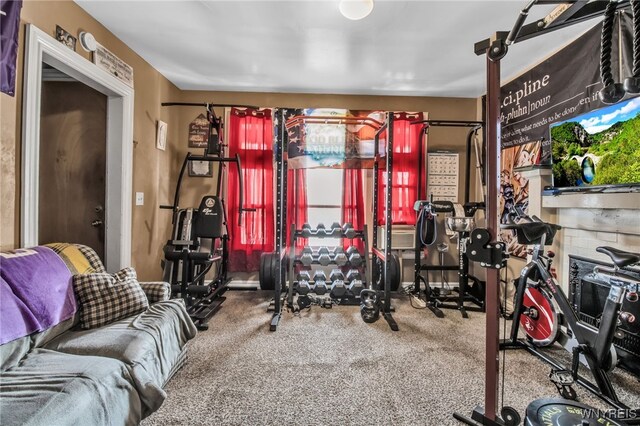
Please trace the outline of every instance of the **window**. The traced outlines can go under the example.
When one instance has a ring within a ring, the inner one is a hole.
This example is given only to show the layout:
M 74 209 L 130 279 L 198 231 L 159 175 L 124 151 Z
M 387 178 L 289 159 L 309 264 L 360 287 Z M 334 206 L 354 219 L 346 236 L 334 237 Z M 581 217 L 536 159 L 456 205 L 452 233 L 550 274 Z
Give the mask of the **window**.
M 308 214 L 308 222 L 313 228 L 319 223 L 323 223 L 328 229 L 333 222 L 341 223 L 342 211 L 343 169 L 306 169 Z M 334 246 L 340 243 L 338 239 L 316 238 L 309 238 L 309 245 L 313 246 L 330 245 Z

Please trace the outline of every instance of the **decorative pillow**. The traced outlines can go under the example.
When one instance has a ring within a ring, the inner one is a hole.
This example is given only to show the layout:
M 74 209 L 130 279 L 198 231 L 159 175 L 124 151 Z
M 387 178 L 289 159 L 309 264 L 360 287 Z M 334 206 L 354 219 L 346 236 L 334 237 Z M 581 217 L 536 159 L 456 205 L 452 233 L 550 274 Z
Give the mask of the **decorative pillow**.
M 169 283 L 163 282 L 140 282 L 140 285 L 145 293 L 150 304 L 155 303 L 161 301 L 165 301 L 170 299 L 171 293 L 171 289 Z
M 135 269 L 128 267 L 112 275 L 107 273 L 97 273 L 77 275 L 73 275 L 73 286 L 80 305 L 80 326 L 84 329 L 96 328 L 110 323 L 142 312 L 148 308 L 148 300 L 137 279 Z

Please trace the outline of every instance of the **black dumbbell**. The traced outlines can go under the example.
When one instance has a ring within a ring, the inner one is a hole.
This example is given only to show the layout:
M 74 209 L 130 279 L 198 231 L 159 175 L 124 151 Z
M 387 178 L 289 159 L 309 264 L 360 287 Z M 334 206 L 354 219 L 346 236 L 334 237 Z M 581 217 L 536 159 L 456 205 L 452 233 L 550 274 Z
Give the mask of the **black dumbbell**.
M 355 238 L 356 232 L 356 231 L 351 223 L 345 223 L 342 228 L 342 232 L 344 236 L 348 239 L 351 239 Z
M 346 276 L 346 280 L 349 282 L 351 282 L 355 280 L 362 280 L 361 274 L 359 270 L 355 269 L 350 269 Z
M 309 223 L 304 223 L 301 230 L 301 233 L 304 238 L 308 238 L 313 236 L 314 235 L 312 231 L 311 226 Z
M 362 265 L 363 259 L 361 255 L 355 246 L 349 246 L 346 252 L 346 254 L 350 264 L 357 267 L 361 265 Z
M 343 280 L 344 282 L 344 275 L 342 271 L 340 269 L 336 268 L 331 271 L 329 278 L 330 281 Z
M 311 277 L 309 271 L 305 270 L 302 270 L 298 272 L 297 276 L 297 280 L 300 281 L 307 281 L 307 282 L 311 281 Z
M 297 284 L 296 289 L 299 295 L 306 295 L 311 291 L 311 287 L 308 281 L 304 280 L 302 280 L 297 282 Z
M 336 280 L 332 282 L 331 291 L 331 296 L 334 298 L 343 298 L 347 293 L 347 288 L 343 280 Z
M 345 253 L 343 248 L 341 247 L 336 247 L 334 250 L 334 262 L 339 266 L 345 266 L 348 261 L 347 255 Z
M 318 270 L 314 272 L 314 292 L 319 295 L 322 295 L 326 293 L 328 289 L 326 283 L 326 275 L 324 271 Z
M 324 246 L 323 246 L 319 248 L 318 252 L 318 256 L 317 260 L 321 265 L 326 266 L 330 264 L 331 262 L 331 256 L 328 247 Z
M 352 295 L 356 297 L 360 297 L 361 290 L 362 291 L 365 287 L 363 281 L 359 279 L 353 279 L 349 284 L 348 289 L 352 294 Z
M 300 258 L 300 260 L 305 266 L 309 266 L 313 263 L 314 257 L 313 251 L 312 251 L 311 247 L 308 247 L 308 246 L 303 248 L 302 254 Z

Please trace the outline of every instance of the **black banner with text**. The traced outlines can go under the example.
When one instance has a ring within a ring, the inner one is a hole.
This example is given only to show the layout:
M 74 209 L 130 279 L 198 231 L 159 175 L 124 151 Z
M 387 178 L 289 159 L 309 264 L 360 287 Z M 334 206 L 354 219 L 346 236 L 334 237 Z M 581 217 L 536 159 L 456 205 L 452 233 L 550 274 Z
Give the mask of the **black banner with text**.
M 598 92 L 602 87 L 599 68 L 600 50 L 601 24 L 598 24 L 570 44 L 536 66 L 505 85 L 501 89 L 501 101 L 502 147 L 505 148 L 535 142 L 542 143 L 541 163 L 550 162 L 549 126 L 554 123 L 564 121 L 579 114 L 606 106 L 598 99 Z M 626 76 L 631 75 L 632 59 L 632 20 L 628 14 L 622 14 L 615 27 L 613 42 L 612 67 L 615 79 L 619 80 L 619 75 Z M 618 33 L 622 35 L 622 43 L 618 44 Z M 619 73 L 619 62 L 622 63 L 623 72 Z M 622 52 L 622 61 L 619 61 L 619 52 Z

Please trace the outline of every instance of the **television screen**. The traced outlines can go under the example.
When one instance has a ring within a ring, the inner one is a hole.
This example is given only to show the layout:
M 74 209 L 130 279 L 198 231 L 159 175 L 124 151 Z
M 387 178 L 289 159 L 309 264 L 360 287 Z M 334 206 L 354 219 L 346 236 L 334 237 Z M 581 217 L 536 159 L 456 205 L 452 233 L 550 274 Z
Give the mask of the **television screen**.
M 640 98 L 633 98 L 622 102 L 583 114 L 550 126 L 550 132 L 553 167 L 553 184 L 555 188 L 640 184 Z

